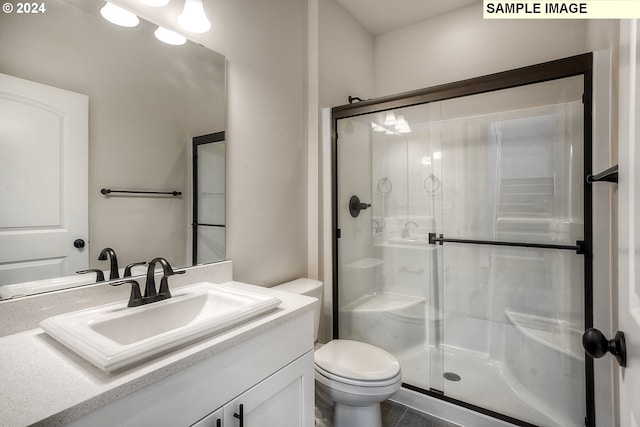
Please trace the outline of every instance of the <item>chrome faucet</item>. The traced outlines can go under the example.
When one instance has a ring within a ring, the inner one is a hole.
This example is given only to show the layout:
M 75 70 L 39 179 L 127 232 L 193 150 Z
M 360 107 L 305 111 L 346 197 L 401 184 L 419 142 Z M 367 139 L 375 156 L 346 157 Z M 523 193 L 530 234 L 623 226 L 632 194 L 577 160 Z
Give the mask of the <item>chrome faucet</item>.
M 98 257 L 98 260 L 102 261 L 110 259 L 110 269 L 109 280 L 117 279 L 120 278 L 118 268 L 118 263 L 115 251 L 111 248 L 107 247 L 102 250 Z
M 146 279 L 145 292 L 142 299 L 148 302 L 143 303 L 148 303 L 170 298 L 171 296 L 168 284 L 168 277 L 169 277 L 175 274 L 184 274 L 186 271 L 174 271 L 168 261 L 164 258 L 158 257 L 150 261 L 148 265 Z M 163 267 L 163 274 L 158 291 L 156 291 L 156 287 L 154 275 L 155 275 L 155 266 L 157 262 Z
M 411 224 L 413 224 L 417 229 L 418 225 L 418 224 L 412 221 L 407 221 L 409 222 L 405 223 L 404 228 L 402 231 L 401 236 L 401 238 L 408 238 L 410 235 L 408 226 Z

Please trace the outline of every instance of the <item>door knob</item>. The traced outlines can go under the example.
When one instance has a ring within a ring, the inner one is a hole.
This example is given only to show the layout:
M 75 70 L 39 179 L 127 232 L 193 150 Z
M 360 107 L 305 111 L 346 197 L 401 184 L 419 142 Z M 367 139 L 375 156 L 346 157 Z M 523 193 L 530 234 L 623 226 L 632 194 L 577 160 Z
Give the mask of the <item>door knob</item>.
M 608 352 L 615 356 L 618 362 L 621 367 L 626 367 L 626 340 L 623 332 L 617 331 L 613 339 L 607 340 L 603 333 L 599 330 L 594 328 L 590 328 L 583 334 L 582 339 L 583 347 L 588 355 L 594 358 L 601 358 Z
M 73 245 L 74 247 L 79 249 L 84 248 L 85 244 L 85 241 L 82 239 L 76 239 L 73 243 Z
M 355 218 L 355 217 L 359 216 L 361 210 L 364 210 L 371 206 L 371 204 L 363 203 L 360 200 L 358 196 L 354 195 L 350 198 L 349 205 L 349 209 L 351 216 Z

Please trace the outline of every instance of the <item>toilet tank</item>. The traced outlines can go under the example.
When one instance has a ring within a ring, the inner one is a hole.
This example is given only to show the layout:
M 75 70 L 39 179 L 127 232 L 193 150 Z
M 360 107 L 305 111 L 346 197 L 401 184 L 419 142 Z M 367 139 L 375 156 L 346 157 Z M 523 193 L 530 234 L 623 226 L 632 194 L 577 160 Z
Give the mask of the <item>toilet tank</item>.
M 306 278 L 301 278 L 292 281 L 277 285 L 272 288 L 281 291 L 293 293 L 317 298 L 318 300 L 314 305 L 314 342 L 317 341 L 322 303 L 323 289 L 323 283 L 317 280 Z

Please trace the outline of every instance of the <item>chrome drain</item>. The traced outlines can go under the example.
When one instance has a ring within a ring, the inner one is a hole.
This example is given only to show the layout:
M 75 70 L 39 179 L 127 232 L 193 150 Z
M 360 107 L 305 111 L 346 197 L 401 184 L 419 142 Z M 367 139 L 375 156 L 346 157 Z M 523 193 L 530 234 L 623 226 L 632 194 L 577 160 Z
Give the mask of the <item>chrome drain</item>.
M 453 372 L 445 372 L 443 375 L 443 376 L 446 380 L 453 381 L 460 381 L 461 379 L 460 375 L 457 374 Z

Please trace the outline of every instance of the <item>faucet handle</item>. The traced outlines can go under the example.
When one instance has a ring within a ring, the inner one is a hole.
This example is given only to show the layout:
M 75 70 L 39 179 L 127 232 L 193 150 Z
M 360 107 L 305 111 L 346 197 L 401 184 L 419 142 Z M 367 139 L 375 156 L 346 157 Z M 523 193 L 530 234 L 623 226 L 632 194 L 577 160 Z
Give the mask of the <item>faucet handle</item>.
M 138 306 L 143 304 L 142 300 L 143 301 L 139 284 L 136 280 L 128 279 L 130 280 L 126 280 L 117 282 L 111 282 L 110 285 L 113 286 L 119 286 L 127 283 L 131 284 L 131 292 L 129 301 L 127 305 L 129 307 L 133 307 Z
M 159 299 L 163 299 L 170 298 L 171 296 L 168 283 L 168 277 L 169 277 L 176 274 L 184 274 L 185 272 L 184 270 L 178 271 L 173 271 L 172 269 L 172 273 L 164 274 L 161 279 L 160 285 L 158 293 L 158 296 L 163 296 Z
M 124 272 L 124 278 L 133 276 L 131 271 L 134 266 L 145 265 L 146 263 L 146 261 L 141 261 L 143 262 L 138 262 L 132 263 L 126 266 Z
M 104 282 L 105 280 L 104 274 L 102 270 L 98 269 L 88 269 L 84 270 L 76 271 L 76 273 L 81 274 L 85 274 L 95 272 L 97 275 L 96 279 L 96 283 L 99 282 Z

